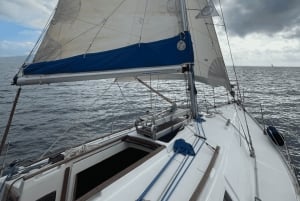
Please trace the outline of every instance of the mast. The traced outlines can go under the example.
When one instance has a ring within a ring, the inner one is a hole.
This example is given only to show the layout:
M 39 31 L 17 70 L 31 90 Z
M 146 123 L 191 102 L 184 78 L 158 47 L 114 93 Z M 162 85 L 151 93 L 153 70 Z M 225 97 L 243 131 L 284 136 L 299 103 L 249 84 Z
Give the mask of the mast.
M 197 100 L 195 82 L 194 71 L 193 69 L 194 65 L 192 64 L 187 64 L 186 68 L 188 75 L 188 80 L 189 90 L 190 95 L 191 107 L 192 116 L 195 120 L 196 119 L 198 112 Z M 180 6 L 182 25 L 182 32 L 188 31 L 188 19 L 186 9 L 186 1 L 184 0 L 180 0 Z
M 190 90 L 189 91 L 190 95 L 191 107 L 192 116 L 195 120 L 197 118 L 198 112 L 197 97 L 197 93 L 195 85 L 194 73 L 193 68 L 193 64 L 188 64 L 187 69 L 188 67 L 188 85 Z

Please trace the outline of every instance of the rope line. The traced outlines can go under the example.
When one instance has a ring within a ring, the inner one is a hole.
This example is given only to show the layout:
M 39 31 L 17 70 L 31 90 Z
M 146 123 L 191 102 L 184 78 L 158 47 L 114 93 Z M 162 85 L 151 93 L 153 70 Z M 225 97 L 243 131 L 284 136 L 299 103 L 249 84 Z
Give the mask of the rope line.
M 183 171 L 183 172 L 179 178 L 178 178 L 176 183 L 173 185 L 175 186 L 171 189 L 170 193 L 164 195 L 166 195 L 167 195 L 165 201 L 169 200 L 169 199 L 175 190 L 181 180 L 187 171 L 194 160 L 195 159 L 195 155 L 191 160 L 187 166 Z M 196 156 L 198 154 L 202 147 L 205 143 L 206 140 L 202 140 L 202 144 L 201 142 L 200 146 L 196 152 Z M 197 145 L 200 140 L 200 138 L 198 138 L 199 140 L 197 141 Z M 166 196 L 162 197 L 164 198 Z M 175 180 L 173 181 L 175 182 Z
M 56 139 L 50 146 L 47 150 L 43 152 L 41 156 L 40 155 L 39 159 L 42 159 L 46 154 L 50 152 L 57 143 L 59 141 L 64 137 L 65 137 L 65 134 L 69 132 L 73 127 L 79 123 L 79 120 L 78 120 L 65 129 L 63 133 L 57 138 Z M 104 90 L 100 96 L 98 96 L 99 98 L 97 98 L 89 105 L 92 106 L 97 102 L 98 102 L 101 96 L 102 98 L 108 91 L 112 86 L 114 84 L 114 80 L 113 82 L 111 82 L 109 86 Z
M 144 27 L 146 17 L 148 5 L 148 0 L 146 0 L 146 3 L 144 11 L 143 20 L 140 32 L 139 39 L 139 46 L 142 40 L 142 38 Z
M 186 172 L 189 168 L 194 160 L 196 155 L 198 155 L 199 152 L 205 143 L 206 141 L 205 139 L 198 137 L 196 140 L 194 147 L 195 149 L 196 147 L 201 139 L 202 139 L 202 143 L 201 143 L 199 148 L 197 149 L 196 154 L 191 160 L 187 166 L 183 171 L 180 177 L 178 178 L 176 183 L 175 184 L 176 179 L 179 175 L 179 172 L 176 176 L 172 184 L 174 184 L 173 188 L 171 190 L 171 185 L 168 190 L 163 197 L 162 200 L 163 201 L 165 197 L 165 201 L 169 200 L 169 199 L 175 190 L 181 180 L 185 174 Z M 197 121 L 196 123 L 197 125 L 199 137 L 201 133 L 200 132 L 198 124 L 200 124 L 202 128 L 203 131 L 204 132 L 204 130 L 202 126 L 202 123 Z M 185 159 L 184 166 L 187 161 L 188 157 Z M 179 170 L 181 171 L 183 168 L 183 167 Z M 202 134 L 204 134 L 205 137 L 205 133 Z M 168 192 L 169 190 L 169 194 Z
M 145 196 L 150 190 L 153 186 L 158 180 L 163 173 L 168 167 L 178 153 L 176 151 L 173 155 L 160 171 L 147 187 L 144 191 L 139 197 L 137 200 L 138 201 L 143 201 L 143 199 Z
M 2 152 L 4 147 L 5 147 L 5 144 L 7 137 L 8 136 L 12 121 L 16 108 L 18 101 L 21 91 L 21 87 L 19 88 L 18 88 L 13 104 L 9 118 L 6 126 L 5 131 L 2 138 L 0 148 L 0 156 Z
M 134 109 L 130 103 L 127 99 L 124 93 L 123 93 L 122 89 L 119 84 L 117 80 L 116 83 L 119 89 L 121 94 L 124 99 L 128 104 L 129 107 L 131 107 L 131 109 Z
M 160 200 L 163 201 L 168 201 L 171 196 L 187 171 L 190 167 L 195 157 L 189 157 L 189 155 L 186 155 L 185 157 L 178 167 L 163 193 Z M 168 167 L 178 153 L 174 151 L 174 154 L 155 177 L 147 187 L 142 193 L 137 200 L 138 201 L 143 201 L 143 199 L 150 190 L 159 179 L 163 173 Z M 203 124 L 198 120 L 194 122 L 197 124 L 197 130 L 198 132 L 195 139 L 193 147 L 194 149 L 199 146 L 196 151 L 196 155 L 197 155 L 203 146 L 205 144 L 206 140 L 197 136 L 201 134 L 198 123 L 199 124 Z M 203 132 L 204 132 L 202 125 L 201 125 Z M 189 162 L 188 160 L 191 158 L 192 159 Z M 199 145 L 200 140 L 202 143 Z
M 224 14 L 223 15 L 223 10 L 221 2 L 221 0 L 219 0 L 220 9 L 222 18 L 221 18 L 223 22 L 224 26 L 225 34 L 226 34 L 226 38 L 230 54 L 230 56 L 232 63 L 236 81 L 237 86 L 238 94 L 237 94 L 240 99 L 242 98 L 241 95 L 239 83 L 237 76 L 235 65 L 233 57 L 231 45 L 229 39 L 227 28 L 225 21 Z

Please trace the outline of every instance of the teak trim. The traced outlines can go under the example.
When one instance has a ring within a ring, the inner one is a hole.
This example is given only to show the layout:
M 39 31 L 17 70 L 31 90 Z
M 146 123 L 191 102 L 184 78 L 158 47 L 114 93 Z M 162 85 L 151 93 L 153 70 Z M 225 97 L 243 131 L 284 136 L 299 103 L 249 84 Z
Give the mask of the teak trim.
M 200 195 L 203 190 L 208 179 L 212 169 L 213 168 L 219 153 L 220 148 L 218 145 L 215 150 L 214 154 L 205 172 L 202 178 L 194 191 L 194 192 L 189 200 L 190 201 L 196 201 Z
M 63 183 L 61 195 L 60 201 L 64 201 L 66 200 L 66 196 L 68 187 L 68 184 L 70 172 L 70 167 L 67 167 L 65 170 Z

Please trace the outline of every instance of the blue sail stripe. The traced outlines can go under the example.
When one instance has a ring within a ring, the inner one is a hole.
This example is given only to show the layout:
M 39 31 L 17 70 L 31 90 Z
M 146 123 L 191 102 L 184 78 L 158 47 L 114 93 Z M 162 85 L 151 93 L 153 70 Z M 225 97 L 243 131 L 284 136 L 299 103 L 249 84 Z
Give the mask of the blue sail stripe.
M 54 61 L 42 62 L 30 64 L 23 69 L 24 75 L 49 74 L 69 73 L 92 72 L 99 71 L 116 70 L 129 69 L 143 67 L 153 67 L 166 66 L 180 64 L 194 61 L 191 37 L 189 32 L 185 32 L 171 38 L 153 42 L 136 44 L 121 48 L 97 53 L 91 53 L 84 55 L 80 55 L 72 57 Z M 183 40 L 187 47 L 183 50 L 177 50 L 177 44 L 179 40 Z

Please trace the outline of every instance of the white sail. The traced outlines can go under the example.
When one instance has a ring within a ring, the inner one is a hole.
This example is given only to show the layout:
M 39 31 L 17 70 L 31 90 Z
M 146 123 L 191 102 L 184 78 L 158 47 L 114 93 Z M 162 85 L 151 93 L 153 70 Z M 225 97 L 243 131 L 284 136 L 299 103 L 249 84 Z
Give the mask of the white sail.
M 128 75 L 128 69 L 135 76 L 134 70 L 141 72 L 141 69 L 156 68 L 155 73 L 165 72 L 165 68 L 168 73 L 171 67 L 175 74 L 181 65 L 194 62 L 190 33 L 182 28 L 182 24 L 180 6 L 178 0 L 83 0 L 60 0 L 52 20 L 31 64 L 23 65 L 22 72 L 16 77 L 15 82 L 20 85 L 27 84 L 40 84 L 56 82 L 63 82 L 63 79 L 55 79 L 56 75 L 60 78 L 67 77 L 67 81 L 72 81 L 90 79 L 102 79 L 101 72 L 113 75 L 115 71 Z M 83 77 L 77 75 L 83 73 Z
M 211 2 L 207 2 L 207 0 L 187 0 L 187 9 L 189 25 L 189 29 L 192 37 L 194 56 L 194 71 L 196 80 L 202 82 L 209 84 L 213 86 L 223 86 L 230 90 L 231 90 L 229 81 L 225 65 L 217 37 L 212 18 L 212 16 L 200 17 L 199 16 L 204 8 L 205 9 Z
M 142 74 L 143 70 L 149 73 L 178 73 L 182 65 L 189 63 L 194 63 L 195 81 L 205 82 L 213 86 L 224 86 L 230 90 L 228 78 L 218 41 L 211 17 L 201 18 L 197 17 L 200 11 L 207 6 L 206 0 L 91 0 L 60 0 L 52 20 L 36 53 L 32 64 L 24 66 L 21 76 L 17 80 L 17 84 L 46 84 L 54 82 L 58 82 L 106 78 L 111 77 L 136 76 Z M 187 6 L 182 6 L 184 1 Z M 187 19 L 183 18 L 187 13 Z
M 175 36 L 179 33 L 178 17 L 177 10 L 173 8 L 175 5 L 174 1 L 164 0 L 91 0 L 60 0 L 56 11 L 50 26 L 44 39 L 35 57 L 34 62 L 38 62 L 56 60 L 62 59 L 78 55 L 105 51 L 127 46 L 138 43 L 146 43 L 168 38 Z

